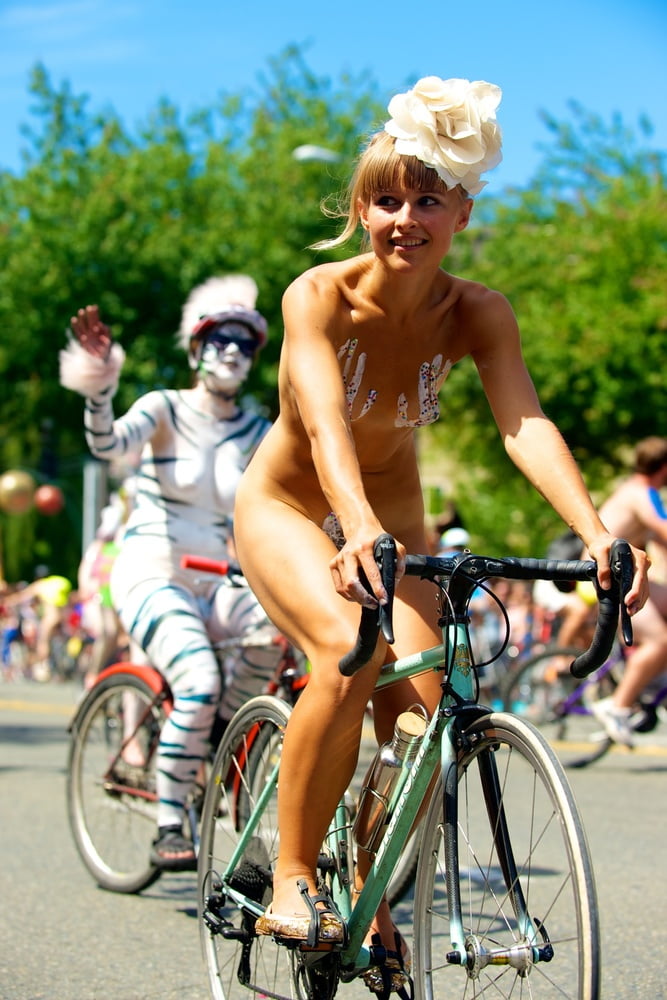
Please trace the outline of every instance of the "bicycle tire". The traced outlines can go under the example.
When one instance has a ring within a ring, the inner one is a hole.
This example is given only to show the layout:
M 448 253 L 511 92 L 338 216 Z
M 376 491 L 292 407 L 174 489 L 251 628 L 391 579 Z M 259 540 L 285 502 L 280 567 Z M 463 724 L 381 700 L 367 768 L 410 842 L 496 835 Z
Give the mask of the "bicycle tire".
M 575 647 L 548 647 L 539 653 L 515 665 L 505 679 L 502 690 L 503 709 L 526 719 L 542 730 L 549 740 L 557 745 L 559 758 L 565 767 L 582 767 L 601 759 L 613 745 L 590 710 L 591 702 L 611 695 L 617 685 L 613 675 L 605 665 L 584 681 L 578 680 L 569 673 L 569 666 L 573 659 L 581 650 Z
M 271 937 L 257 936 L 253 930 L 257 913 L 240 908 L 226 895 L 220 878 L 237 848 L 240 834 L 260 794 L 267 788 L 266 781 L 279 760 L 282 738 L 291 710 L 284 702 L 272 695 L 253 698 L 231 720 L 215 756 L 204 802 L 200 831 L 201 837 L 198 864 L 198 911 L 201 942 L 211 996 L 216 1000 L 229 1000 L 249 993 L 291 999 L 295 994 L 292 952 L 276 944 Z M 246 850 L 227 883 L 252 898 L 259 907 L 268 905 L 272 895 L 271 877 L 278 851 L 277 790 L 274 786 L 268 797 Z
M 157 829 L 157 796 L 155 790 L 155 767 L 156 751 L 166 714 L 160 698 L 146 682 L 134 674 L 119 672 L 102 679 L 87 694 L 74 717 L 68 762 L 66 790 L 69 822 L 79 856 L 100 887 L 119 893 L 137 893 L 154 883 L 162 873 L 149 860 L 150 845 Z M 122 742 L 128 735 L 125 722 L 129 711 L 129 698 L 135 699 L 133 705 L 138 717 L 144 719 L 135 731 L 144 751 L 147 766 L 121 772 L 120 755 Z
M 458 816 L 459 872 L 467 965 L 450 965 L 445 958 L 452 945 L 447 938 L 449 927 L 443 841 L 451 832 L 443 821 L 442 784 L 434 794 L 426 818 L 415 889 L 415 927 L 414 950 L 416 1000 L 461 996 L 528 997 L 538 1000 L 598 1000 L 600 988 L 600 951 L 595 886 L 590 857 L 581 820 L 563 769 L 544 737 L 529 723 L 508 713 L 493 713 L 474 722 L 465 730 L 458 760 L 459 811 Z M 487 806 L 481 775 L 491 762 L 496 763 L 498 804 L 504 809 L 517 875 L 504 874 L 496 822 L 491 818 L 493 809 Z M 540 920 L 553 948 L 553 960 L 535 963 L 510 902 L 520 886 L 532 919 Z M 486 964 L 479 956 L 482 949 L 512 948 L 516 966 Z

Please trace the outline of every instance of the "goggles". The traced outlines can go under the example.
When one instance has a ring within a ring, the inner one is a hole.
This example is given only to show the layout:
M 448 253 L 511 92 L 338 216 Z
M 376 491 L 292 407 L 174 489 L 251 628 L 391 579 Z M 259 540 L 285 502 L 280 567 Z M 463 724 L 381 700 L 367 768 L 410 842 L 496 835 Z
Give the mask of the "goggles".
M 241 334 L 229 331 L 215 330 L 206 336 L 203 343 L 204 347 L 210 344 L 219 350 L 223 350 L 230 345 L 233 344 L 238 348 L 241 354 L 247 358 L 252 358 L 255 354 L 259 346 L 257 340 L 252 337 L 246 337 Z

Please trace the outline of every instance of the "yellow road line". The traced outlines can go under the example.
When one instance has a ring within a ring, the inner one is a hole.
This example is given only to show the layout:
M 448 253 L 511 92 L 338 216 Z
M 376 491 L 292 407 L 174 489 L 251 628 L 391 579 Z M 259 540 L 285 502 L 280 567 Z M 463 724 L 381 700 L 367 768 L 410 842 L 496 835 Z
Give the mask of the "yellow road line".
M 0 699 L 0 710 L 4 710 L 28 713 L 43 714 L 53 714 L 67 716 L 71 716 L 76 708 L 75 704 L 69 705 L 62 705 L 30 702 L 30 701 L 7 699 Z
M 0 710 L 40 714 L 51 714 L 69 717 L 73 715 L 77 704 L 63 705 L 43 703 L 14 699 L 0 699 Z M 607 753 L 621 754 L 632 756 L 667 756 L 667 745 L 640 744 L 631 749 L 616 745 L 611 747 Z M 585 753 L 591 751 L 592 746 L 590 742 L 582 741 L 552 741 L 551 745 L 557 753 L 561 751 Z M 373 738 L 373 733 L 370 729 L 365 735 Z

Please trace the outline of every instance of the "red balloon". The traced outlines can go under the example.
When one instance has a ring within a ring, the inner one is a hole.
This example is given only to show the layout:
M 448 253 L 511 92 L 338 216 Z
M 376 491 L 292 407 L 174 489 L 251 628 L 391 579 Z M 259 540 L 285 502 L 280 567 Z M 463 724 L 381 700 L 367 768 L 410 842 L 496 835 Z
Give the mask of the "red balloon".
M 46 484 L 38 487 L 34 495 L 34 501 L 36 509 L 42 514 L 49 516 L 53 516 L 59 513 L 63 509 L 65 502 L 64 496 L 62 491 L 58 486 L 51 484 Z

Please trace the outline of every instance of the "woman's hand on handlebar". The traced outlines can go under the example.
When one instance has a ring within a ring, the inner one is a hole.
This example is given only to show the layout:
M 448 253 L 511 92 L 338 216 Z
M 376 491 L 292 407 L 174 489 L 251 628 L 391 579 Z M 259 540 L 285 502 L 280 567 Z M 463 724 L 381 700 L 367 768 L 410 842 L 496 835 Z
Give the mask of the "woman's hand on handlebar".
M 643 550 L 630 546 L 634 564 L 634 572 L 631 585 L 624 598 L 627 609 L 630 615 L 634 615 L 642 608 L 649 596 L 649 590 L 647 574 L 651 561 Z M 612 579 L 609 558 L 610 547 L 615 537 L 607 533 L 596 537 L 589 547 L 590 556 L 598 564 L 598 580 L 602 588 L 606 590 L 610 588 Z
M 366 607 L 374 608 L 387 602 L 387 594 L 382 582 L 381 575 L 374 557 L 374 547 L 376 539 L 383 533 L 382 527 L 377 522 L 370 528 L 361 529 L 347 541 L 343 547 L 329 563 L 336 591 L 347 600 L 356 602 Z M 397 557 L 395 581 L 397 584 L 404 572 L 406 551 L 404 546 L 396 542 Z M 364 576 L 370 588 L 370 592 L 364 584 Z

